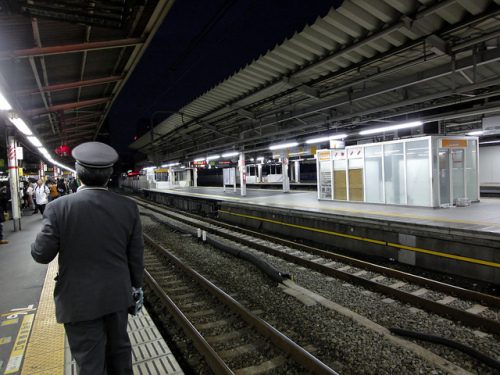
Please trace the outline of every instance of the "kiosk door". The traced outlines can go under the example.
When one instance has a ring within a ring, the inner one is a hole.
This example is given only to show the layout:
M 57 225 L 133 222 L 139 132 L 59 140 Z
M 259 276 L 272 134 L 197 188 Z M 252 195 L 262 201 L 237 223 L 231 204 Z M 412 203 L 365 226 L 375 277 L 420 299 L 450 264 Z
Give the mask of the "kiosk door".
M 451 205 L 451 189 L 450 166 L 450 150 L 446 148 L 440 148 L 439 151 L 439 187 L 440 205 Z

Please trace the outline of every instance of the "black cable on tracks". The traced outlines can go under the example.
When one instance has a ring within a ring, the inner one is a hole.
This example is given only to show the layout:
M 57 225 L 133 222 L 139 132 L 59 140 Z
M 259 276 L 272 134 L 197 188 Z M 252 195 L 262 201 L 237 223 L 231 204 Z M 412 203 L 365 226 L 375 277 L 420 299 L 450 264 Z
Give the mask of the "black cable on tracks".
M 223 251 L 238 258 L 245 260 L 253 264 L 273 280 L 279 283 L 283 282 L 286 279 L 290 279 L 290 275 L 288 273 L 282 272 L 269 263 L 255 255 L 208 236 L 206 242 Z M 196 235 L 196 228 L 190 231 L 185 228 L 170 222 L 163 221 L 151 213 L 140 212 L 140 214 L 151 218 L 152 220 L 171 227 L 181 232 L 188 233 L 192 235 Z
M 500 369 L 500 361 L 497 360 L 487 355 L 482 353 L 475 349 L 463 344 L 447 338 L 422 333 L 393 327 L 394 328 L 389 328 L 390 332 L 399 335 L 439 344 L 454 348 L 482 362 L 487 365 L 496 369 Z

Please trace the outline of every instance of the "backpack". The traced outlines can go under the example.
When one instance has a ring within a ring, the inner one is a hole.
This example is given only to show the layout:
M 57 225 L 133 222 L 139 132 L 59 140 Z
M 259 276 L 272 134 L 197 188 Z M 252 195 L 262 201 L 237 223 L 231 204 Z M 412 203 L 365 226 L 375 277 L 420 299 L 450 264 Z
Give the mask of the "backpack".
M 50 190 L 50 196 L 53 198 L 58 197 L 59 194 L 58 193 L 56 185 L 52 184 L 54 185 L 51 185 Z

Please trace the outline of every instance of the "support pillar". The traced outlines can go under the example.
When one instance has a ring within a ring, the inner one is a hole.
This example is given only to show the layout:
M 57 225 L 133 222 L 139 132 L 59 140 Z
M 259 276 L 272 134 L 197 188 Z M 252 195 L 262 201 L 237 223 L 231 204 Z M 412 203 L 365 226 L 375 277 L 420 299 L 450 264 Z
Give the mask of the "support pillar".
M 240 152 L 239 157 L 239 164 L 240 184 L 241 196 L 246 196 L 246 171 L 245 158 L 245 154 Z
M 8 164 L 10 185 L 11 199 L 12 212 L 14 227 L 14 231 L 21 230 L 21 214 L 20 209 L 19 186 L 18 165 L 16 152 L 16 148 L 17 144 L 14 136 L 8 136 L 8 145 L 7 149 L 8 159 Z
M 197 172 L 197 168 L 194 168 L 193 171 L 193 186 L 195 187 L 199 186 L 197 184 L 198 173 Z
M 290 180 L 288 175 L 289 167 L 289 161 L 287 156 L 283 153 L 281 156 L 282 167 L 283 185 L 283 192 L 286 193 L 290 191 Z
M 262 164 L 258 164 L 257 167 L 257 183 L 262 183 Z
M 300 161 L 296 160 L 295 162 L 294 160 L 294 180 L 296 183 L 300 183 Z

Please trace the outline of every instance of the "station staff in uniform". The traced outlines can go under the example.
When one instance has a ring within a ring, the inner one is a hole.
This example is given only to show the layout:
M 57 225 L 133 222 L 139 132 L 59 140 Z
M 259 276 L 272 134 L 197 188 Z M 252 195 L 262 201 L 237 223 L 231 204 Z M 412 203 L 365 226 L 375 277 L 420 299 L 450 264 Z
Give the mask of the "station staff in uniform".
M 31 248 L 31 253 L 36 262 L 47 264 L 58 255 L 59 271 L 54 292 L 57 322 L 64 324 L 71 351 L 80 369 L 80 375 L 132 375 L 131 347 L 127 331 L 128 309 L 134 305 L 133 292 L 142 294 L 143 272 L 143 241 L 141 223 L 138 208 L 133 201 L 109 191 L 106 187 L 118 155 L 112 147 L 99 142 L 87 142 L 76 147 L 72 154 L 76 161 L 76 172 L 82 183 L 76 194 L 67 195 L 48 203 L 44 214 L 42 228 Z

